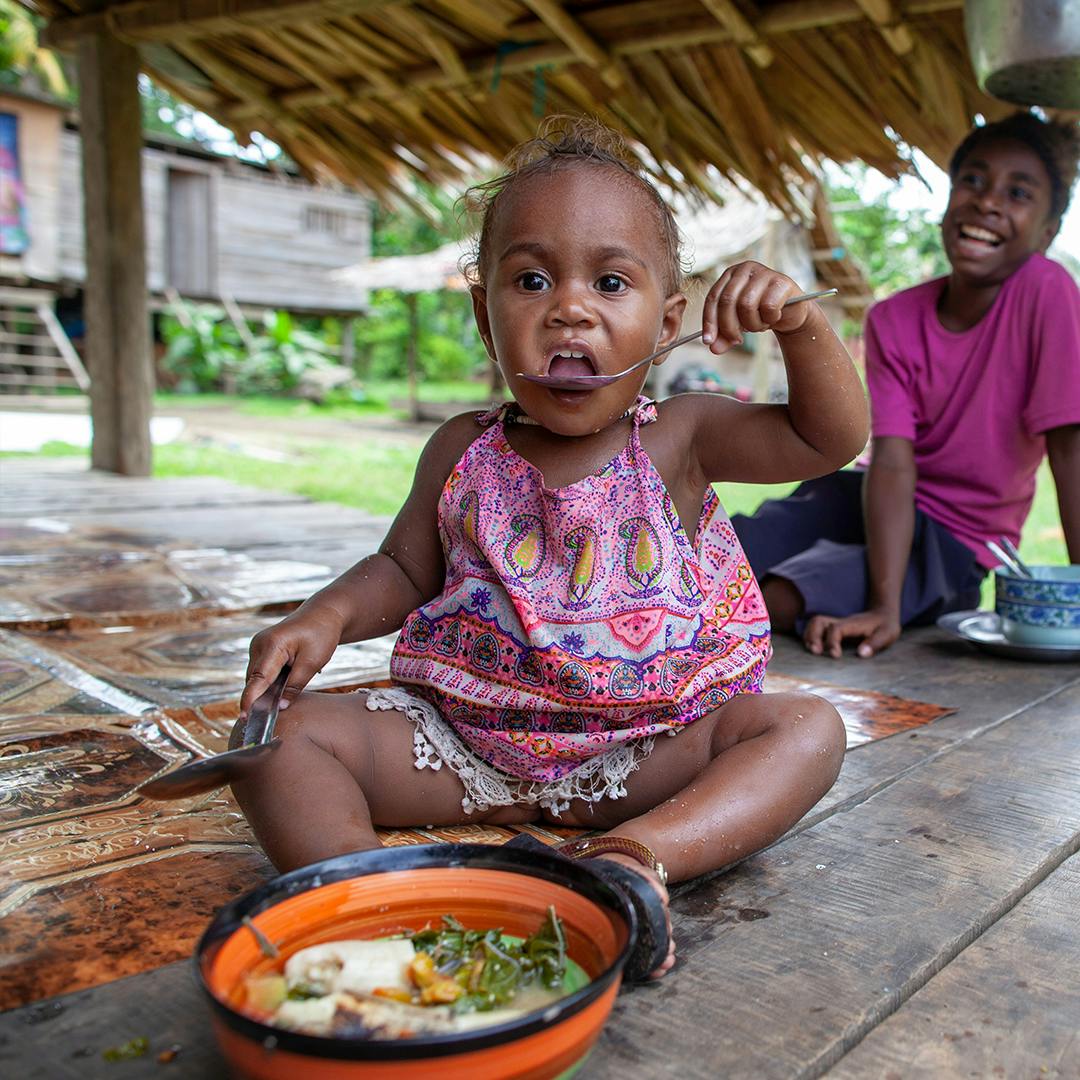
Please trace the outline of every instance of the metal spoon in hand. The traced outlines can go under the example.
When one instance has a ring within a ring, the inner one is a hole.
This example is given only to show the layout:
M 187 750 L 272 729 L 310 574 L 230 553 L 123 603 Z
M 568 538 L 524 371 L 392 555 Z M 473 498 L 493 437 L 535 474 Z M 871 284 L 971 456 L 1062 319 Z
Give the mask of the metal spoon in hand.
M 551 389 L 580 390 L 591 390 L 606 386 L 634 371 L 650 363 L 660 356 L 702 336 L 703 331 L 699 330 L 676 340 L 642 359 L 621 372 L 608 375 L 570 375 L 564 376 L 538 375 L 518 372 L 518 377 Z M 783 307 L 836 294 L 838 290 L 833 288 L 793 296 L 784 302 Z
M 187 763 L 179 768 L 138 786 L 136 790 L 140 795 L 159 800 L 181 799 L 220 787 L 243 776 L 250 766 L 277 748 L 280 743 L 272 737 L 283 693 L 291 670 L 290 665 L 285 664 L 274 683 L 251 705 L 244 726 L 241 747 Z

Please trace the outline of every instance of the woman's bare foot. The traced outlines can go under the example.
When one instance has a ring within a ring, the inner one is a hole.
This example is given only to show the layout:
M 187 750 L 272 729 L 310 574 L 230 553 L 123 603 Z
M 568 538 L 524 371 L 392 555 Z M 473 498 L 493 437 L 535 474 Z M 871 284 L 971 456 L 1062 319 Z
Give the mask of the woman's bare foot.
M 651 980 L 662 978 L 674 965 L 676 952 L 670 917 L 668 890 L 656 873 L 631 857 L 614 852 L 597 855 L 597 859 L 611 860 L 633 871 L 648 882 L 661 899 L 664 908 L 669 944 L 667 956 L 647 977 Z

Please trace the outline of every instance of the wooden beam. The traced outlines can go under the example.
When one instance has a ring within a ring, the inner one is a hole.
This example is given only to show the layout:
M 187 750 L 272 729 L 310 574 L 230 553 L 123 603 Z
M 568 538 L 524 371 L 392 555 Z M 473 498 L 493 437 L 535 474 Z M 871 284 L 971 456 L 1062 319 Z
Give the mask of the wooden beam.
M 914 46 L 915 40 L 910 27 L 903 23 L 901 14 L 898 10 L 898 5 L 890 0 L 857 0 L 860 7 L 877 27 L 882 36 L 893 51 L 898 55 L 904 55 L 910 52 Z
M 605 83 L 613 88 L 620 88 L 623 80 L 606 50 L 555 0 L 525 0 L 526 5 L 540 18 L 552 33 L 569 47 L 577 58 L 598 69 Z
M 380 7 L 402 0 L 137 0 L 108 6 L 104 11 L 52 20 L 42 36 L 43 43 L 54 48 L 70 47 L 82 34 L 102 32 L 106 29 L 120 37 L 142 40 L 177 40 L 234 33 L 248 26 L 264 27 L 276 23 L 299 22 L 314 18 L 327 19 Z
M 718 21 L 729 30 L 735 40 L 747 53 L 758 67 L 767 68 L 773 62 L 773 52 L 760 36 L 755 28 L 742 12 L 731 0 L 702 0 L 703 4 Z
M 86 276 L 84 307 L 93 435 L 91 457 L 92 467 L 131 476 L 149 476 L 151 465 L 150 423 L 154 385 L 147 302 L 144 225 L 141 174 L 142 126 L 138 88 L 139 58 L 135 48 L 105 34 L 94 34 L 80 40 L 78 58 L 82 145 Z

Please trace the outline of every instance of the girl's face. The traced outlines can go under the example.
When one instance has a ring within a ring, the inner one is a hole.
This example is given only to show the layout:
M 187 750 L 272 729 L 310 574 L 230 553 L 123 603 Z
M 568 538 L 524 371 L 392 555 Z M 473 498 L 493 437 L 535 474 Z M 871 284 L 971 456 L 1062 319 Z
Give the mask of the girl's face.
M 686 300 L 681 294 L 667 295 L 668 258 L 649 193 L 611 169 L 577 165 L 518 181 L 506 194 L 491 232 L 485 268 L 485 286 L 473 289 L 474 309 L 480 333 L 490 357 L 499 364 L 511 392 L 523 410 L 549 430 L 567 436 L 587 435 L 611 424 L 633 403 L 645 380 L 646 368 L 604 388 L 588 391 L 549 390 L 519 378 L 519 374 L 606 374 L 620 371 L 677 337 Z
M 1000 285 L 1033 253 L 1045 251 L 1055 234 L 1058 222 L 1050 216 L 1051 184 L 1047 171 L 1037 154 L 1021 141 L 1005 140 L 977 145 L 962 163 L 951 188 L 950 198 L 942 223 L 943 243 L 954 273 L 977 285 Z

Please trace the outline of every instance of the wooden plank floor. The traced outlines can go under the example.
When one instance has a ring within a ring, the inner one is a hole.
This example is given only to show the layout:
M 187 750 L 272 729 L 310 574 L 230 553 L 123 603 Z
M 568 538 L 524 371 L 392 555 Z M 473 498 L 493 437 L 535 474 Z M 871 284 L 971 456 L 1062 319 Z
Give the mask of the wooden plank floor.
M 931 724 L 850 749 L 835 788 L 785 839 L 732 870 L 676 888 L 672 906 L 680 962 L 660 983 L 625 991 L 581 1077 L 586 1080 L 633 1077 L 883 1077 L 1080 1077 L 1080 855 L 1080 674 L 1075 665 L 1025 664 L 986 657 L 930 628 L 913 634 L 875 661 L 817 659 L 789 641 L 778 641 L 772 670 L 791 677 L 934 703 L 956 710 Z M 266 558 L 318 559 L 337 571 L 374 546 L 384 524 L 352 511 L 298 504 L 293 497 L 208 486 L 202 503 L 197 484 L 124 480 L 5 462 L 0 467 L 0 537 L 30 516 L 79 523 L 264 553 Z M 0 1074 L 24 1077 L 160 1076 L 225 1077 L 187 961 L 181 961 L 0 1014 Z M 151 1037 L 152 1052 L 140 1060 L 108 1066 L 101 1051 L 142 1035 Z M 182 1052 L 165 1068 L 155 1055 L 176 1043 Z M 317 540 L 327 556 L 311 554 Z

